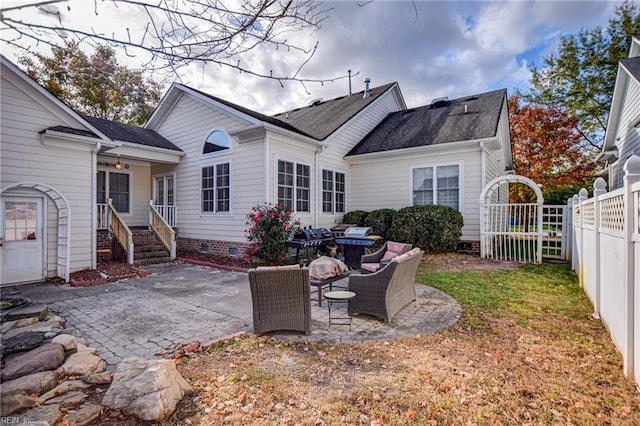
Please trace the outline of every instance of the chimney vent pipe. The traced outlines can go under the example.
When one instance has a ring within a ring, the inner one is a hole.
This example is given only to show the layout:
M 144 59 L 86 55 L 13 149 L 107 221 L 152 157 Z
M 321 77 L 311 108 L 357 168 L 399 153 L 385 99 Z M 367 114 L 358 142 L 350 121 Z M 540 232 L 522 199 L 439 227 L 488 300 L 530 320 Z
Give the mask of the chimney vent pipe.
M 369 85 L 371 80 L 368 77 L 364 79 L 365 87 L 364 96 L 363 94 L 363 99 L 371 96 L 370 91 Z

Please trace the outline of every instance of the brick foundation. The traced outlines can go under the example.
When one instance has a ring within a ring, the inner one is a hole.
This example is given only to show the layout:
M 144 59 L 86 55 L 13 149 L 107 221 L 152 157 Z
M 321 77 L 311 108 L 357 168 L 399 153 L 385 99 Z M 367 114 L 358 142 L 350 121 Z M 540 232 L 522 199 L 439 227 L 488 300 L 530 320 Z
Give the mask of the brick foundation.
M 111 251 L 112 240 L 110 237 L 109 231 L 105 229 L 98 229 L 96 235 L 97 263 L 106 263 L 112 261 L 112 249 Z
M 458 251 L 463 252 L 467 252 L 475 255 L 479 255 L 481 251 L 480 248 L 480 241 L 476 241 L 465 240 L 461 241 L 459 246 Z
M 244 257 L 249 244 L 247 243 L 243 243 L 215 240 L 196 239 L 182 238 L 177 238 L 176 242 L 176 246 L 178 253 L 183 252 L 208 252 L 215 255 L 235 257 Z M 235 250 L 237 252 L 234 256 L 231 252 Z

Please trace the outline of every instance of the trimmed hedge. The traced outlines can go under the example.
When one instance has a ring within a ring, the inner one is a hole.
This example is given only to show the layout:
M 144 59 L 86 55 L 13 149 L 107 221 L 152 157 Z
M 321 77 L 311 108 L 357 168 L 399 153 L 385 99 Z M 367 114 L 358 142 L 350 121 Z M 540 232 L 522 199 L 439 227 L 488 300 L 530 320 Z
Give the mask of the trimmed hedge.
M 365 226 L 372 228 L 372 233 L 381 237 L 386 240 L 390 239 L 392 235 L 391 230 L 393 217 L 396 211 L 392 209 L 378 209 L 370 212 L 366 217 L 365 222 Z
M 422 205 L 402 208 L 394 214 L 392 224 L 392 239 L 401 242 L 410 243 L 428 252 L 455 251 L 460 243 L 461 231 L 463 224 L 463 218 L 460 212 L 448 206 L 432 205 Z
M 365 211 L 361 210 L 357 210 L 350 212 L 346 213 L 343 217 L 343 223 L 348 224 L 354 224 L 358 226 L 365 226 L 365 220 L 369 213 Z

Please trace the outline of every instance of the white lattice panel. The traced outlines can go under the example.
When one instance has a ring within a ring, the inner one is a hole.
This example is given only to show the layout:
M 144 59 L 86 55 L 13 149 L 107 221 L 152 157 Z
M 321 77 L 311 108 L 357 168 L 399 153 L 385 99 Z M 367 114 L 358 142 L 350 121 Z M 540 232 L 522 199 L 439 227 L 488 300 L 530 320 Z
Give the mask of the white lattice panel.
M 619 196 L 608 198 L 601 201 L 600 206 L 600 227 L 606 229 L 617 231 L 624 231 L 624 197 L 620 194 Z
M 593 226 L 595 226 L 595 213 L 594 204 L 593 202 L 589 202 L 582 205 L 582 209 L 583 221 L 584 225 Z

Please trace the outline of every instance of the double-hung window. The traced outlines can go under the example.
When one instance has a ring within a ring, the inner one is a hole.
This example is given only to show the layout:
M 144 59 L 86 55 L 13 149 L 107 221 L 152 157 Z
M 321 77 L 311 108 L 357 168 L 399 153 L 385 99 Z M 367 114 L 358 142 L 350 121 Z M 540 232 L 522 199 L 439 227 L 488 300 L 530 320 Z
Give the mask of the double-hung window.
M 202 212 L 230 212 L 230 163 L 221 163 L 214 165 L 202 168 Z
M 322 209 L 323 213 L 345 213 L 346 184 L 345 173 L 324 169 L 322 171 Z
M 440 205 L 445 205 L 460 210 L 460 165 L 440 165 L 442 166 L 419 167 L 413 168 L 413 205 L 435 204 Z
M 98 171 L 97 178 L 97 203 L 106 203 L 108 198 L 112 198 L 112 204 L 118 213 L 131 213 L 130 204 L 131 197 L 130 190 L 130 175 L 127 173 L 123 173 L 102 171 Z
M 310 166 L 281 160 L 278 161 L 277 183 L 278 181 L 277 194 L 278 204 L 299 212 L 310 212 Z

